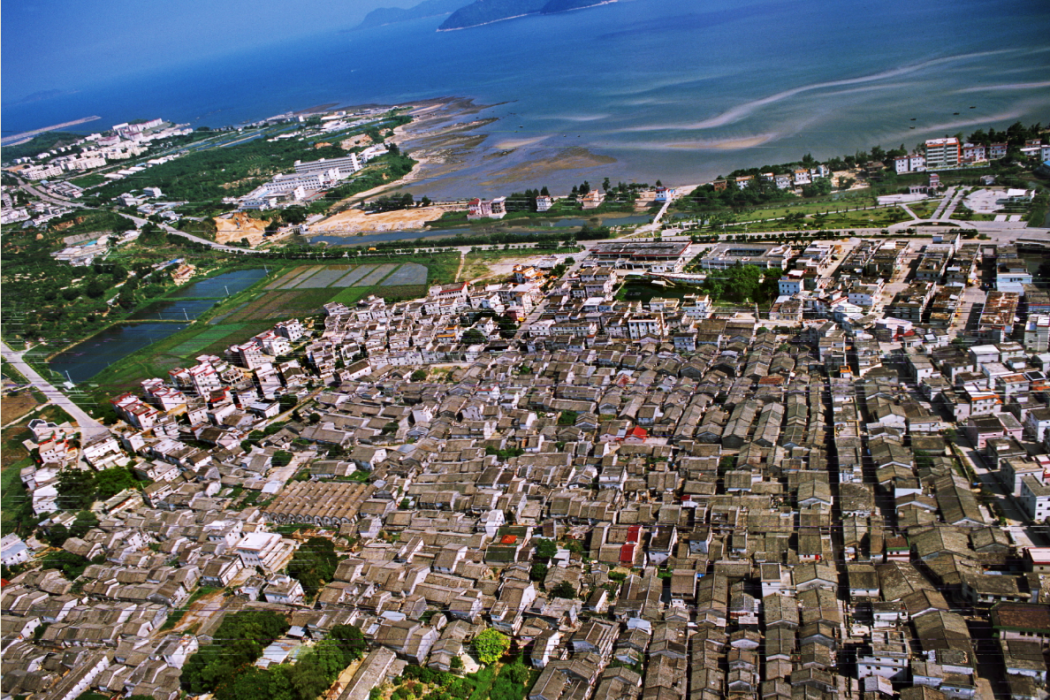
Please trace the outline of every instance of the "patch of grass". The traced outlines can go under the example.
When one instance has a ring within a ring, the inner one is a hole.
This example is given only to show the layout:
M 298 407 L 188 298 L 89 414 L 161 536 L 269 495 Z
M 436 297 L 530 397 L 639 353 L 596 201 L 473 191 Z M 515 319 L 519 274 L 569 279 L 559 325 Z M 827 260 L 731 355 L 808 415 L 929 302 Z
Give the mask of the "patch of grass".
M 220 339 L 205 347 L 202 352 L 206 354 L 222 354 L 228 346 L 245 342 L 252 337 L 273 327 L 274 321 L 259 320 L 235 324 L 237 328 L 228 333 Z
M 935 212 L 940 203 L 938 200 L 932 200 L 928 201 L 923 201 L 906 204 L 916 215 L 923 219 L 929 219 Z
M 803 228 L 814 229 L 878 228 L 913 219 L 898 206 L 885 208 L 833 213 L 826 216 L 820 214 L 806 217 L 801 223 L 782 220 L 734 224 L 726 227 L 724 231 L 735 233 L 745 232 L 752 233 L 770 231 L 798 230 Z
M 5 466 L 0 473 L 0 530 L 4 536 L 14 531 L 16 525 L 15 516 L 20 507 L 29 496 L 20 478 L 20 472 L 24 468 L 33 464 L 32 460 L 28 455 Z M 5 443 L 4 452 L 13 451 Z M 19 446 L 18 450 L 23 454 L 27 453 Z
M 1033 227 L 1044 227 L 1050 219 L 1050 193 L 1043 192 L 1034 197 L 1027 219 L 1028 226 Z
M 107 182 L 107 179 L 102 174 L 96 173 L 86 175 L 71 179 L 70 182 L 82 188 L 85 188 L 95 186 Z
M 700 294 L 704 292 L 700 286 L 688 286 L 682 285 L 671 288 L 664 288 L 645 282 L 628 282 L 620 288 L 616 295 L 617 300 L 633 301 L 638 300 L 647 305 L 651 299 L 659 297 L 680 299 L 689 294 Z
M 28 380 L 17 370 L 9 363 L 5 360 L 0 360 L 0 374 L 12 381 L 21 384 L 27 384 Z
M 197 333 L 182 343 L 171 349 L 171 354 L 189 357 L 198 354 L 205 348 L 224 338 L 243 327 L 244 323 L 228 323 L 212 326 L 203 327 L 202 332 Z M 202 328 L 197 325 L 191 328 Z

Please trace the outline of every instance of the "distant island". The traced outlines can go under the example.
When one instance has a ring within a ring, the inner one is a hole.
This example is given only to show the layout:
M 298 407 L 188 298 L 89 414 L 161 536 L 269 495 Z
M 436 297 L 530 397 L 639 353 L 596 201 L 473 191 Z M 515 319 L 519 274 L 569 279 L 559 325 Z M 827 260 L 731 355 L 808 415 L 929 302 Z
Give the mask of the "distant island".
M 410 8 L 394 8 L 388 7 L 378 8 L 368 13 L 356 29 L 364 29 L 426 18 L 451 14 L 461 7 L 464 0 L 426 0 Z
M 378 8 L 370 12 L 356 29 L 364 29 L 444 15 L 450 15 L 440 26 L 437 31 L 445 31 L 475 27 L 499 21 L 538 14 L 553 14 L 608 4 L 617 0 L 476 0 L 466 5 L 463 0 L 425 0 L 412 8 Z

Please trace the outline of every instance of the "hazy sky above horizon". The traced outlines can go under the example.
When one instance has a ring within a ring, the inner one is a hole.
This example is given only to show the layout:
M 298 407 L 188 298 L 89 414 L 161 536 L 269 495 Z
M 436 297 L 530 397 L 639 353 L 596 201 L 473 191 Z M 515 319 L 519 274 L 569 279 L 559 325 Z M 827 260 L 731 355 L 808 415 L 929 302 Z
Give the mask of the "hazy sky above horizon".
M 74 89 L 79 86 L 151 68 L 172 66 L 233 52 L 249 47 L 276 43 L 313 34 L 351 28 L 375 7 L 411 7 L 418 0 L 351 0 L 341 3 L 322 0 L 169 0 L 165 2 L 136 0 L 13 0 L 0 6 L 0 52 L 5 102 L 16 102 L 41 92 Z

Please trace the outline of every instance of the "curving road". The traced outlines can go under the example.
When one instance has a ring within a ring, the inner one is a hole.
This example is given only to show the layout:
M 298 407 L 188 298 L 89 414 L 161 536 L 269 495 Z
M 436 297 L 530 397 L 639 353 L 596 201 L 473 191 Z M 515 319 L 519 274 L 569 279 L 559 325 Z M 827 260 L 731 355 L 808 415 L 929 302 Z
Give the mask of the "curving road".
M 108 429 L 101 423 L 88 414 L 68 397 L 43 378 L 29 365 L 22 358 L 23 352 L 15 352 L 4 343 L 0 343 L 3 358 L 8 362 L 36 388 L 42 392 L 50 402 L 60 407 L 76 420 L 85 439 L 97 435 L 107 433 Z
M 178 230 L 163 222 L 160 226 L 167 232 L 221 251 L 240 254 L 257 254 L 265 251 L 228 246 Z M 66 206 L 78 209 L 95 210 L 95 207 L 89 207 L 71 200 L 46 193 L 23 180 L 19 178 L 20 186 L 29 192 L 43 200 L 57 205 Z M 136 226 L 140 228 L 148 222 L 147 219 L 122 213 L 120 214 L 135 222 Z

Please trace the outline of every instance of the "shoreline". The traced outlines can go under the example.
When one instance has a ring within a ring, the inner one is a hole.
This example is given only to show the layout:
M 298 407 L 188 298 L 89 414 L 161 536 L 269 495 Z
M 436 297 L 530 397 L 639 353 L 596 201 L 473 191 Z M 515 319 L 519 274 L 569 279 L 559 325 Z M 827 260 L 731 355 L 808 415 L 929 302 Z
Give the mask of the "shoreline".
M 44 133 L 91 122 L 102 119 L 98 116 L 95 115 L 75 120 L 28 131 L 1 138 L 0 139 L 0 145 L 7 146 L 13 146 L 22 144 Z
M 447 32 L 458 31 L 490 25 L 505 21 L 531 16 L 539 13 L 526 13 L 524 14 L 501 18 L 478 24 L 470 25 L 463 27 L 457 27 L 445 29 L 437 28 L 436 32 Z

